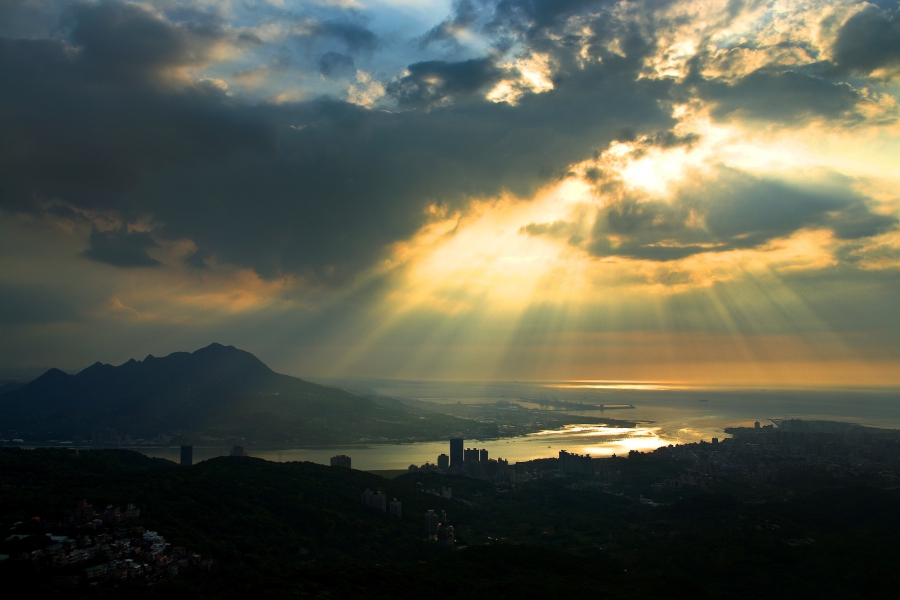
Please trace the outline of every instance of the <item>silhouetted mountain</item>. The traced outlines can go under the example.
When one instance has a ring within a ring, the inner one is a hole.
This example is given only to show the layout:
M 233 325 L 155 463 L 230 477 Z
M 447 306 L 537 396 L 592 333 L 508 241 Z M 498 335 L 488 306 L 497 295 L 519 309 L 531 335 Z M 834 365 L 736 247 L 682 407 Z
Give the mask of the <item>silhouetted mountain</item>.
M 25 384 L 21 382 L 9 380 L 0 380 L 0 395 L 11 392 L 24 386 Z
M 179 352 L 160 358 L 149 355 L 142 361 L 132 359 L 118 367 L 98 362 L 73 376 L 53 368 L 28 384 L 0 395 L 0 428 L 27 432 L 26 440 L 61 439 L 79 435 L 89 440 L 91 435 L 112 427 L 120 434 L 149 439 L 161 433 L 176 434 L 209 441 L 245 438 L 273 443 L 321 443 L 357 441 L 361 438 L 432 438 L 459 427 L 457 420 L 434 416 L 423 419 L 403 408 L 386 406 L 360 395 L 276 373 L 253 355 L 229 345 L 214 344 L 191 353 Z

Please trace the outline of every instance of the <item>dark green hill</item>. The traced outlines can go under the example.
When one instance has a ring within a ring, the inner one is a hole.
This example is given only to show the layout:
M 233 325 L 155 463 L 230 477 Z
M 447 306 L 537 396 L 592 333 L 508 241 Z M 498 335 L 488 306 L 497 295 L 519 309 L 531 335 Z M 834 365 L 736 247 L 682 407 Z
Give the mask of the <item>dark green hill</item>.
M 227 345 L 214 344 L 191 353 L 179 352 L 160 358 L 148 356 L 142 361 L 131 360 L 119 366 L 97 363 L 72 376 L 53 368 L 26 385 L 0 394 L 0 429 L 17 431 L 27 442 L 54 439 L 73 439 L 74 435 L 90 441 L 92 435 L 111 427 L 120 435 L 150 439 L 162 433 L 179 434 L 186 439 L 228 440 L 242 438 L 259 442 L 297 444 L 354 442 L 364 438 L 389 440 L 436 439 L 471 427 L 471 422 L 435 414 L 421 415 L 399 405 L 387 406 L 364 396 L 275 373 L 252 354 Z
M 126 450 L 94 450 L 78 452 L 52 449 L 0 449 L 0 470 L 4 475 L 0 496 L 0 522 L 26 521 L 35 515 L 56 522 L 83 497 L 96 505 L 137 503 L 142 510 L 141 523 L 164 533 L 172 541 L 226 561 L 303 561 L 306 554 L 320 562 L 412 562 L 434 555 L 435 545 L 424 544 L 423 516 L 428 509 L 462 510 L 459 505 L 366 472 L 302 462 L 276 463 L 248 457 L 220 457 L 186 468 Z M 360 503 L 365 488 L 382 491 L 390 498 L 400 498 L 407 516 L 402 520 Z
M 599 480 L 552 476 L 506 490 L 466 486 L 458 478 L 440 480 L 418 474 L 390 481 L 365 472 L 305 463 L 273 463 L 251 458 L 223 457 L 187 467 L 125 451 L 101 450 L 84 451 L 0 449 L 0 529 L 16 534 L 0 542 L 0 552 L 13 558 L 0 562 L 0 578 L 9 590 L 28 585 L 31 595 L 82 598 L 344 598 L 598 598 L 740 598 L 890 598 L 896 593 L 900 496 L 896 490 L 861 486 L 821 489 L 786 500 L 759 501 L 697 490 L 682 490 L 684 497 L 668 506 L 651 507 L 627 497 L 577 485 Z M 141 508 L 141 517 L 128 523 L 158 531 L 174 546 L 183 546 L 217 562 L 211 573 L 193 571 L 149 585 L 139 582 L 71 585 L 63 571 L 43 562 L 18 558 L 22 552 L 40 548 L 44 533 L 74 535 L 57 521 L 83 497 L 96 506 L 134 502 Z M 457 533 L 457 552 L 425 538 L 423 516 L 427 509 L 445 510 Z M 367 487 L 403 501 L 403 520 L 360 503 L 360 492 Z M 453 501 L 420 491 L 444 483 L 454 485 Z M 639 461 L 633 469 L 648 469 L 648 461 Z M 457 502 L 459 491 L 471 504 Z

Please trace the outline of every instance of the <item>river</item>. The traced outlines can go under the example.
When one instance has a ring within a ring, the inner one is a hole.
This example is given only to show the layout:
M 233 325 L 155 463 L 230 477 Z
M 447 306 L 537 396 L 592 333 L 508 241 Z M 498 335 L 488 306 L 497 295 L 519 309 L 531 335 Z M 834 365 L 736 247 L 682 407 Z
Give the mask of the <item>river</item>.
M 324 383 L 445 406 L 449 410 L 455 404 L 480 404 L 488 407 L 500 402 L 534 409 L 538 402 L 593 404 L 632 404 L 634 409 L 568 411 L 575 418 L 580 415 L 637 421 L 637 426 L 616 428 L 594 424 L 574 425 L 507 439 L 491 440 L 466 440 L 466 447 L 486 448 L 491 458 L 502 458 L 514 462 L 556 456 L 560 450 L 600 457 L 626 453 L 631 450 L 651 450 L 660 446 L 724 437 L 724 428 L 777 418 L 819 419 L 852 422 L 875 427 L 900 428 L 900 389 L 851 389 L 785 390 L 707 388 L 666 383 L 628 382 L 410 382 L 367 380 L 329 380 Z M 365 470 L 394 470 L 436 461 L 439 453 L 449 454 L 449 442 L 443 440 L 420 443 L 355 445 L 320 448 L 267 449 L 247 447 L 247 454 L 273 461 L 310 461 L 327 465 L 331 455 L 344 454 L 351 457 L 354 468 Z M 194 462 L 227 454 L 230 449 L 222 447 L 194 447 Z M 135 448 L 148 455 L 178 461 L 178 447 Z

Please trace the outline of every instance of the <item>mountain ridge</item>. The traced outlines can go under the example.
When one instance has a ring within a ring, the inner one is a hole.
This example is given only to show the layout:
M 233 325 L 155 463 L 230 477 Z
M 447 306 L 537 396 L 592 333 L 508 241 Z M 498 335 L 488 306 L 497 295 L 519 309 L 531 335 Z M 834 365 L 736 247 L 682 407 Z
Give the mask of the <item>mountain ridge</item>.
M 422 417 L 401 406 L 390 407 L 362 395 L 277 373 L 255 356 L 235 347 L 214 343 L 193 352 L 175 352 L 160 358 L 149 354 L 142 362 L 133 358 L 117 366 L 96 362 L 73 375 L 53 368 L 29 383 L 0 395 L 0 430 L 26 430 L 33 440 L 81 437 L 86 440 L 110 428 L 120 434 L 148 440 L 163 434 L 178 436 L 182 439 L 251 440 L 269 443 L 333 443 L 357 441 L 366 438 L 405 439 L 422 437 Z M 433 416 L 424 421 L 461 421 L 449 417 Z

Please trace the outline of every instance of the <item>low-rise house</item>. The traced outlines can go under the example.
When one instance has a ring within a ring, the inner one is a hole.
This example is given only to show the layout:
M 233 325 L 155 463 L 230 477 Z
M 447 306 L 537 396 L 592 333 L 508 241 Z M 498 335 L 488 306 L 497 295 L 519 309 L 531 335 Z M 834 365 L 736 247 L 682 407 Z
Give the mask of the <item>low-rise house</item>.
M 89 580 L 105 577 L 108 571 L 108 564 L 102 564 L 92 567 L 84 568 L 85 578 Z

